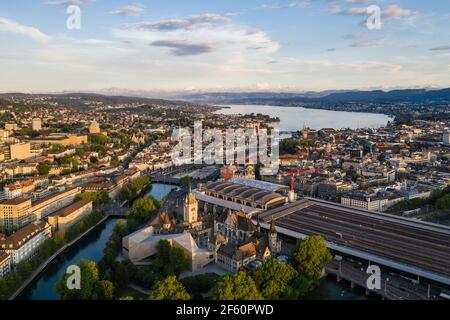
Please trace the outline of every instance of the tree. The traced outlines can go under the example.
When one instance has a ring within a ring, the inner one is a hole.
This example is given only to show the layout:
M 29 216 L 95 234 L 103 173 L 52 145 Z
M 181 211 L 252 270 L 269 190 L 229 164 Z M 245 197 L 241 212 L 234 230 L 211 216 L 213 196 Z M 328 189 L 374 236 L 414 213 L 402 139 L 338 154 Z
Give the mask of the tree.
M 129 276 L 127 267 L 123 264 L 121 263 L 117 263 L 113 266 L 112 275 L 112 280 L 118 289 L 120 289 L 126 287 L 129 283 Z
M 169 276 L 162 281 L 158 281 L 153 287 L 150 295 L 148 300 L 189 300 L 190 297 L 184 286 L 178 282 L 175 276 Z
M 185 176 L 180 179 L 180 185 L 186 188 L 189 187 L 189 186 L 192 182 L 192 177 L 190 176 Z
M 449 210 L 450 208 L 450 194 L 448 194 L 438 199 L 436 203 L 436 208 L 439 209 L 445 209 Z
M 253 279 L 244 272 L 240 272 L 225 276 L 219 280 L 213 290 L 214 292 L 214 298 L 217 300 L 261 300 L 262 296 L 257 287 Z
M 321 236 L 316 235 L 314 236 L 310 236 L 299 242 L 297 248 L 293 251 L 292 256 L 295 265 L 300 275 L 304 276 L 308 279 L 312 281 L 319 279 L 322 274 L 325 263 L 331 260 L 332 257 L 328 249 L 326 244 L 326 240 Z
M 298 146 L 300 146 L 300 142 L 298 140 L 290 139 L 285 139 L 281 141 L 279 147 L 279 151 L 281 155 L 288 154 L 295 154 L 298 150 Z
M 82 261 L 77 265 L 80 267 L 81 275 L 81 290 L 70 290 L 67 286 L 67 281 L 70 275 L 64 273 L 61 278 L 59 282 L 55 286 L 55 292 L 59 294 L 62 300 L 95 300 L 98 298 L 97 291 L 97 287 L 99 280 L 99 275 L 97 266 L 95 262 L 87 261 Z
M 189 270 L 189 258 L 188 254 L 184 249 L 177 247 L 171 246 L 167 240 L 159 240 L 157 247 L 157 253 L 156 257 L 155 266 L 160 270 L 166 275 L 178 275 L 184 271 Z
M 107 144 L 108 140 L 109 139 L 105 136 L 101 134 L 92 134 L 94 135 L 90 135 L 89 138 L 91 144 L 103 146 Z
M 291 300 L 296 300 L 302 298 L 313 289 L 312 283 L 304 276 L 297 276 L 293 281 L 289 287 L 284 294 L 284 299 Z
M 135 230 L 141 225 L 149 220 L 152 216 L 159 208 L 159 203 L 151 197 L 146 197 L 135 200 L 131 209 L 127 214 L 128 221 L 128 225 L 131 231 Z
M 39 174 L 40 175 L 48 175 L 50 171 L 50 167 L 49 162 L 45 161 L 41 163 L 37 166 L 37 170 Z
M 204 273 L 206 274 L 201 274 L 194 276 L 182 278 L 180 281 L 185 287 L 188 292 L 192 295 L 200 295 L 201 293 L 205 293 L 211 290 L 215 285 L 220 276 L 215 273 Z
M 185 271 L 189 270 L 189 256 L 187 252 L 182 248 L 173 246 L 170 251 L 170 264 L 169 262 L 170 267 L 169 269 L 170 274 L 178 275 Z
M 96 288 L 97 296 L 98 300 L 113 300 L 114 294 L 114 286 L 112 282 L 105 280 L 101 280 L 96 283 Z
M 290 264 L 282 264 L 276 258 L 272 258 L 256 268 L 253 272 L 252 275 L 256 285 L 265 299 L 281 299 L 288 289 L 291 283 L 298 275 L 295 269 Z

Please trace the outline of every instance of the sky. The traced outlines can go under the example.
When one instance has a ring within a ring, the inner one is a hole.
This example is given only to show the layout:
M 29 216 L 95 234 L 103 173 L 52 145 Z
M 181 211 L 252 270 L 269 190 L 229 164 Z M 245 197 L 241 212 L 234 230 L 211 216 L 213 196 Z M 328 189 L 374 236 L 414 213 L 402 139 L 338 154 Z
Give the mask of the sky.
M 67 91 L 128 92 L 147 91 L 151 92 L 194 91 L 316 91 L 346 89 L 380 89 L 431 87 L 450 87 L 450 1 L 444 0 L 176 0 L 1 0 L 0 5 L 0 92 L 58 92 Z M 373 11 L 367 9 L 370 5 L 380 9 L 379 21 Z M 368 28 L 367 21 L 373 26 L 373 22 L 380 21 L 379 28 Z

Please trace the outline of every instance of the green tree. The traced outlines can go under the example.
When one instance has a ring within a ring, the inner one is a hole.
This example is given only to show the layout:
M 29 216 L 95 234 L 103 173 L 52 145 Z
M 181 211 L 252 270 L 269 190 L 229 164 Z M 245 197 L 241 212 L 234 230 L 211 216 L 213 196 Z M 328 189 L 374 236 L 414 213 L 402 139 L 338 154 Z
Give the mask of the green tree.
M 185 176 L 181 178 L 180 181 L 181 186 L 186 187 L 184 188 L 188 188 L 192 182 L 192 177 L 190 176 Z
M 158 281 L 153 287 L 150 295 L 148 300 L 189 300 L 190 297 L 184 286 L 178 282 L 175 276 L 169 276 L 162 281 Z
M 127 267 L 123 264 L 121 263 L 117 263 L 113 266 L 112 273 L 112 280 L 116 287 L 119 289 L 126 287 L 129 283 L 129 276 Z
M 244 272 L 240 272 L 222 277 L 217 283 L 213 290 L 214 294 L 214 298 L 217 300 L 260 300 L 263 298 L 256 285 L 253 279 Z
M 189 255 L 183 248 L 171 246 L 167 240 L 159 240 L 157 247 L 157 253 L 156 258 L 155 265 L 163 274 L 168 275 L 178 275 L 183 272 L 189 269 Z
M 291 300 L 295 300 L 303 298 L 306 294 L 310 292 L 313 288 L 312 282 L 308 280 L 305 276 L 297 276 L 293 281 L 289 287 L 284 294 L 284 299 Z
M 132 208 L 127 214 L 128 224 L 130 231 L 136 230 L 140 226 L 150 220 L 152 216 L 160 207 L 159 202 L 151 197 L 145 197 L 136 200 L 133 204 Z
M 101 134 L 94 134 L 89 136 L 89 141 L 91 144 L 103 146 L 107 144 L 108 140 L 109 139 L 105 136 Z
M 114 294 L 114 286 L 112 282 L 105 280 L 101 280 L 96 283 L 96 291 L 98 300 L 113 300 Z
M 314 235 L 315 236 L 310 236 L 299 242 L 297 248 L 293 251 L 292 256 L 294 263 L 300 275 L 304 276 L 308 279 L 312 281 L 319 279 L 322 274 L 324 267 L 325 263 L 331 260 L 332 257 L 326 245 L 326 240 L 322 236 Z
M 436 208 L 439 209 L 444 210 L 442 209 L 450 210 L 450 194 L 448 194 L 438 199 L 436 203 Z
M 48 175 L 50 171 L 50 166 L 48 161 L 45 161 L 41 163 L 37 166 L 37 170 L 39 174 L 40 175 Z
M 199 295 L 203 293 L 209 292 L 215 285 L 220 276 L 215 273 L 206 273 L 190 277 L 186 277 L 180 280 L 180 281 L 185 287 L 188 292 L 193 296 Z
M 69 275 L 65 273 L 62 276 L 59 282 L 55 286 L 55 292 L 59 294 L 60 298 L 63 300 L 97 300 L 98 298 L 97 292 L 96 288 L 99 281 L 99 277 L 98 268 L 95 262 L 87 261 L 81 261 L 78 265 L 81 271 L 81 290 L 70 290 L 67 286 L 67 282 Z
M 298 275 L 295 269 L 289 264 L 282 264 L 276 258 L 272 258 L 256 268 L 252 273 L 252 277 L 259 290 L 265 299 L 280 299 L 288 290 L 291 283 Z

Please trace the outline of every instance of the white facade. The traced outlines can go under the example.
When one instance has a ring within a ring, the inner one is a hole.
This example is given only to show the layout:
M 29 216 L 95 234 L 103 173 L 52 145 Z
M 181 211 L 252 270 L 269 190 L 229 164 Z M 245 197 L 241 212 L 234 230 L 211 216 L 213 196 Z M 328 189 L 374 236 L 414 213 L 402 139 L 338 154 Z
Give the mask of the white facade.
M 43 244 L 45 240 L 51 237 L 51 228 L 49 224 L 41 222 L 42 228 L 36 228 L 34 233 L 26 235 L 18 243 L 14 244 L 9 244 L 2 248 L 6 253 L 10 254 L 11 260 L 11 265 L 16 265 L 21 262 L 30 258 L 36 254 L 39 247 Z M 14 233 L 13 235 L 8 238 L 14 237 Z M 16 232 L 22 232 L 20 230 Z

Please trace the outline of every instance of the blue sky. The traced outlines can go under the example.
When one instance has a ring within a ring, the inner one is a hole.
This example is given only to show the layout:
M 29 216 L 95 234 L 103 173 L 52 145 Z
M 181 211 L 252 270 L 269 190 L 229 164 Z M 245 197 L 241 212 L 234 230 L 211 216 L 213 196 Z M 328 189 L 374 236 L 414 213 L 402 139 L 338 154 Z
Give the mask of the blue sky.
M 313 90 L 424 87 L 450 87 L 450 2 L 439 0 L 245 0 L 144 0 L 138 1 L 116 0 L 6 0 L 0 3 L 0 91 L 51 92 L 68 90 L 111 91 L 144 90 L 157 92 L 195 90 L 252 90 L 301 91 Z M 365 23 L 369 16 L 365 10 L 371 5 L 377 5 L 381 11 L 381 30 L 369 30 Z M 65 24 L 69 16 L 66 11 L 71 4 L 80 7 L 80 29 L 70 31 Z

